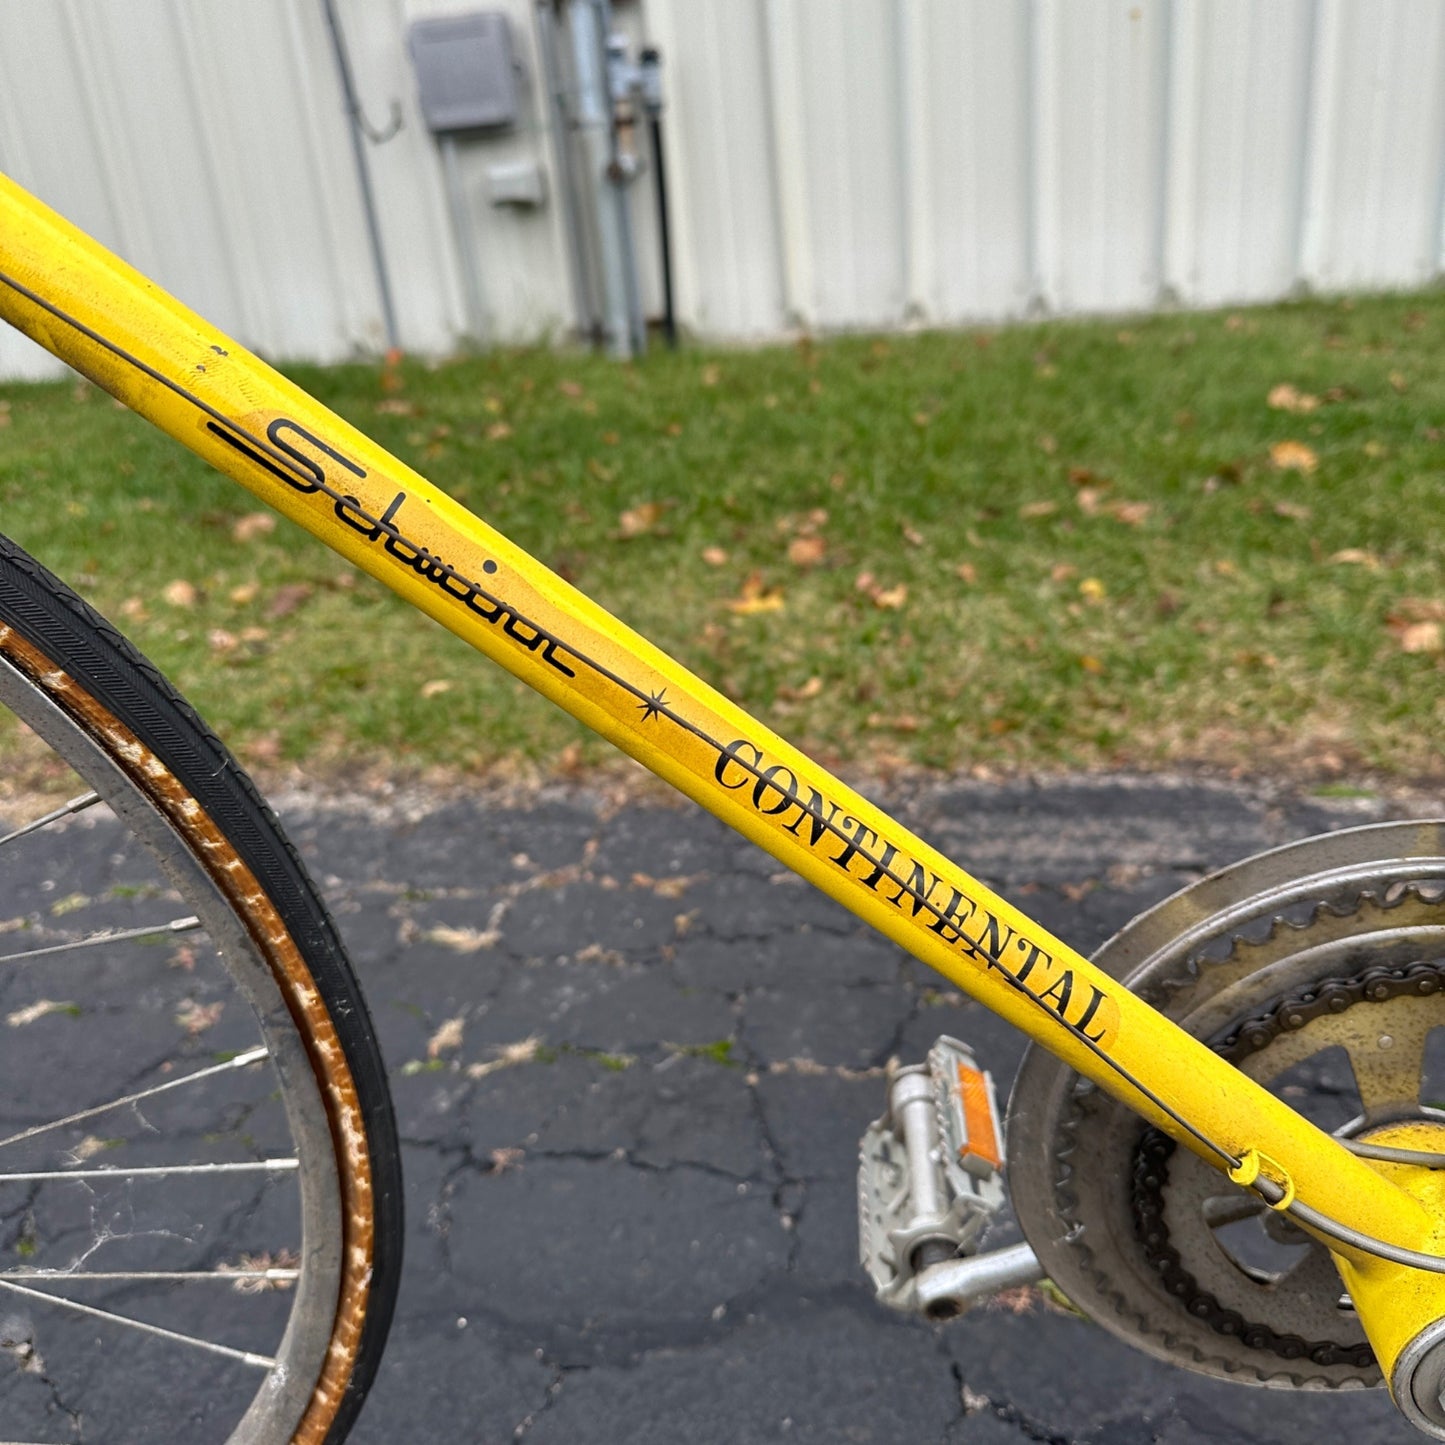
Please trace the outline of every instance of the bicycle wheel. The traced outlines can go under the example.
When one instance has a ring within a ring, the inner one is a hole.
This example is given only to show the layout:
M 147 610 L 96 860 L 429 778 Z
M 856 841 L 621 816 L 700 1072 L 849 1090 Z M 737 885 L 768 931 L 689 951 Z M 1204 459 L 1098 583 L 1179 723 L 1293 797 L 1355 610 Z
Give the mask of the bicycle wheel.
M 401 1189 L 394 1125 L 379 1052 L 359 991 L 325 908 L 269 811 L 231 757 L 165 681 L 91 609 L 18 548 L 0 537 L 0 700 L 18 722 L 4 720 L 7 766 L 0 770 L 0 1380 L 0 1435 L 7 1441 L 128 1441 L 337 1442 L 344 1438 L 374 1375 L 393 1307 L 401 1260 Z

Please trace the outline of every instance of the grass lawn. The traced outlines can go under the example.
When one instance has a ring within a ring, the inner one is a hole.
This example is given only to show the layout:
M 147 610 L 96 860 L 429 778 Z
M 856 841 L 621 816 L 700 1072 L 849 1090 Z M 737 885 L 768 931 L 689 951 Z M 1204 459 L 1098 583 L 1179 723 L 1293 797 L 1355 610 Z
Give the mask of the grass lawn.
M 290 368 L 302 384 L 726 692 L 830 764 L 1021 767 L 1163 766 L 1201 759 L 1245 768 L 1439 775 L 1445 707 L 1445 292 L 1291 305 L 1260 310 L 799 344 L 749 352 L 689 350 L 627 367 L 564 351 L 494 354 L 439 366 Z M 607 747 L 285 522 L 266 531 L 250 498 L 88 384 L 0 386 L 0 525 L 113 618 L 253 764 L 300 761 L 334 774 L 368 766 L 484 772 L 523 760 L 574 767 L 606 757 Z

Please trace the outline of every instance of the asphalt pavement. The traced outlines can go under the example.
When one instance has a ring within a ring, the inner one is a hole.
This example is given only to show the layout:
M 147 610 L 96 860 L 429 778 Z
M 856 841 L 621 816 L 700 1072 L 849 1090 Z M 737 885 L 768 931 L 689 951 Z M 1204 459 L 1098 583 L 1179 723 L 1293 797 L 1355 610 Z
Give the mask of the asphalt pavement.
M 955 1445 L 1313 1442 L 1336 1432 L 1361 1445 L 1416 1438 L 1381 1392 L 1285 1393 L 1207 1379 L 1155 1362 L 1027 1289 L 943 1327 L 899 1317 L 875 1303 L 857 1262 L 854 1171 L 859 1133 L 881 1110 L 887 1060 L 917 1061 L 944 1031 L 970 1041 L 1004 1087 L 1023 1052 L 1014 1032 L 695 808 L 567 789 L 524 799 L 281 799 L 281 814 L 331 901 L 365 987 L 389 1062 L 406 1159 L 408 1256 L 398 1315 L 380 1377 L 353 1439 L 366 1445 L 428 1440 L 583 1445 L 920 1442 Z M 899 789 L 879 797 L 922 834 L 1081 949 L 1094 948 L 1133 915 L 1209 870 L 1272 845 L 1422 805 L 1194 779 L 1097 778 Z M 992 1239 L 1017 1238 L 1004 1220 Z

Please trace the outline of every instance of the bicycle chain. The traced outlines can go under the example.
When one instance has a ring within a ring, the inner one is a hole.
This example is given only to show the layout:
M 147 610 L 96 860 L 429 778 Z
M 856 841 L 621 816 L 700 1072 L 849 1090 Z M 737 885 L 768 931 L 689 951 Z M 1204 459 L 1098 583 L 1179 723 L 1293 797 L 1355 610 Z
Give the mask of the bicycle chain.
M 1178 1146 L 1174 1140 L 1152 1125 L 1147 1127 L 1136 1150 L 1131 1181 L 1131 1200 L 1135 1216 L 1136 1236 L 1144 1248 L 1146 1261 L 1188 1313 L 1208 1324 L 1217 1334 L 1238 1336 L 1247 1347 L 1270 1351 L 1284 1360 L 1308 1359 L 1319 1366 L 1344 1365 L 1364 1370 L 1378 1367 L 1369 1344 L 1342 1345 L 1327 1341 L 1307 1341 L 1297 1335 L 1279 1333 L 1267 1325 L 1247 1321 L 1236 1311 L 1226 1308 L 1181 1265 L 1178 1251 L 1171 1246 L 1164 1214 L 1164 1191 L 1168 1181 L 1168 1162 Z M 1420 963 L 1398 968 L 1378 965 L 1353 978 L 1330 979 L 1304 993 L 1288 998 L 1208 1043 L 1211 1048 L 1232 1064 L 1265 1049 L 1283 1033 L 1299 1030 L 1321 1016 L 1342 1013 L 1360 1003 L 1380 1003 L 1409 993 L 1425 997 L 1445 987 L 1445 964 Z

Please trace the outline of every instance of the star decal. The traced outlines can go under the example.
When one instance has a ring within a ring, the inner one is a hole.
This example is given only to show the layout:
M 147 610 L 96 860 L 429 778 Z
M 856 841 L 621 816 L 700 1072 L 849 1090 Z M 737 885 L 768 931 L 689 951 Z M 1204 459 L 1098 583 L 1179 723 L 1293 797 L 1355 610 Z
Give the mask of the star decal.
M 656 693 L 650 695 L 648 699 L 638 705 L 639 709 L 644 715 L 642 721 L 645 722 L 664 714 L 665 709 L 666 691 L 665 687 Z

